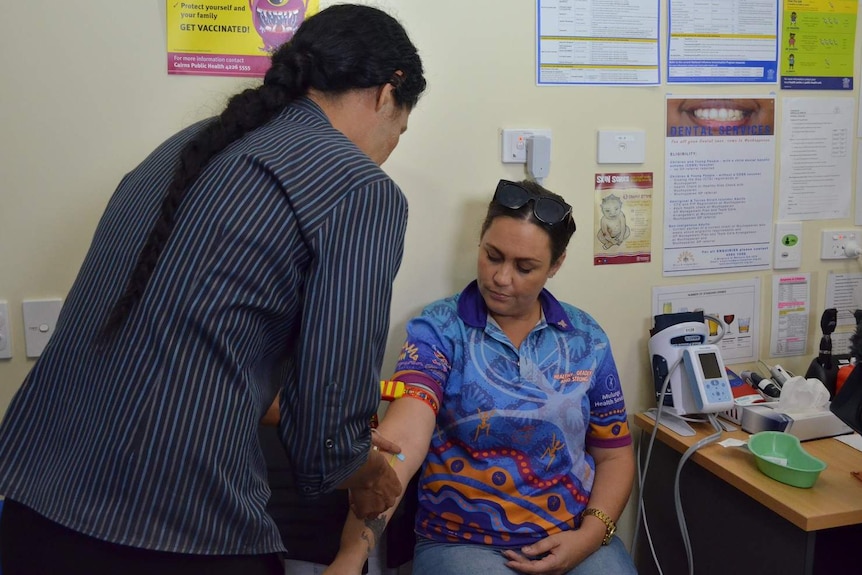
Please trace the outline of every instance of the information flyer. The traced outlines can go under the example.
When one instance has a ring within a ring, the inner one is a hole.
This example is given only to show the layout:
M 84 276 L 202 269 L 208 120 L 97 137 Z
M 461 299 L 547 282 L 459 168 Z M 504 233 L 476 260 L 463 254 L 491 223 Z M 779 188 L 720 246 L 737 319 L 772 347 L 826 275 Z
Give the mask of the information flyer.
M 782 89 L 847 90 L 853 90 L 855 36 L 858 7 L 858 0 L 784 0 L 780 65 Z
M 267 0 L 218 0 L 214 2 L 181 2 L 167 0 L 167 65 L 169 74 L 228 76 L 263 76 L 270 65 L 270 53 L 290 38 L 305 18 L 316 13 L 319 8 L 319 0 L 283 0 L 278 2 Z
M 770 269 L 775 162 L 775 96 L 738 98 L 725 96 L 679 98 L 668 95 L 667 102 L 665 192 L 663 254 L 663 272 L 665 276 L 675 276 Z
M 810 274 L 804 273 L 795 275 L 779 276 L 773 276 L 773 292 L 772 325 L 770 341 L 770 356 L 775 357 L 781 357 L 803 355 L 807 353 L 808 341 L 808 321 L 810 310 Z
M 760 330 L 760 281 L 758 277 L 748 280 L 669 286 L 657 286 L 652 289 L 653 315 L 688 312 L 702 312 L 711 318 L 705 321 L 708 327 L 709 343 L 714 343 L 719 346 L 723 360 L 727 364 L 755 361 L 760 358 L 757 346 Z
M 778 0 L 668 0 L 668 83 L 775 83 L 777 79 L 778 31 Z
M 595 176 L 594 256 L 594 265 L 641 263 L 651 261 L 651 225 L 653 176 L 653 172 L 639 172 L 635 173 L 600 173 Z
M 660 81 L 659 54 L 659 2 L 655 0 L 589 0 L 537 0 L 537 85 L 609 84 L 658 85 Z
M 816 97 L 794 98 L 783 97 L 782 102 L 782 113 L 779 218 L 786 221 L 800 220 L 845 218 L 850 216 L 852 180 L 853 147 L 854 99 L 849 97 L 830 98 Z

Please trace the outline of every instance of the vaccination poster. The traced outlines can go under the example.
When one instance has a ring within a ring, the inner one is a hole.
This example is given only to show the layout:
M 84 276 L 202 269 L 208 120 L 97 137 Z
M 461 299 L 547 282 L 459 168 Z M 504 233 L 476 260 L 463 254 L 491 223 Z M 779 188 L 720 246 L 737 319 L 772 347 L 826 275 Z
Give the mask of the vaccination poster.
M 784 0 L 781 52 L 781 89 L 837 90 L 853 90 L 855 36 L 858 7 L 857 0 Z
M 653 176 L 653 172 L 638 172 L 636 173 L 600 173 L 595 176 L 594 257 L 594 265 L 607 265 L 651 262 L 651 225 Z
M 674 276 L 765 270 L 770 270 L 775 162 L 775 97 L 730 97 L 724 95 L 711 97 L 667 97 L 665 164 L 665 189 L 663 249 L 663 275 Z
M 301 23 L 319 10 L 319 0 L 223 0 L 178 2 L 174 0 L 167 0 L 167 65 L 169 74 L 256 77 L 263 76 L 270 65 L 270 53 L 290 39 Z
M 778 0 L 668 0 L 668 38 L 667 55 L 668 83 L 775 83 L 777 79 Z

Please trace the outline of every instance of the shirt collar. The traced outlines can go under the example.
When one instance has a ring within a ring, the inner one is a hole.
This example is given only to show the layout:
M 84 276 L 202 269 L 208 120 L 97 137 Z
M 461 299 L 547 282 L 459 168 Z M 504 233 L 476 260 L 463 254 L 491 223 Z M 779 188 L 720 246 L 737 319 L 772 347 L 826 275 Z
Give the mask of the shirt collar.
M 475 328 L 484 329 L 487 323 L 488 310 L 479 290 L 477 280 L 473 280 L 459 295 L 458 304 L 458 316 L 468 325 Z M 562 331 L 569 331 L 573 329 L 568 316 L 557 299 L 547 290 L 543 288 L 539 295 L 539 299 L 547 324 L 553 326 Z
M 327 124 L 331 124 L 330 120 L 321 107 L 315 102 L 307 96 L 298 98 L 290 104 L 290 107 L 298 109 L 303 111 L 314 117 L 327 123 Z

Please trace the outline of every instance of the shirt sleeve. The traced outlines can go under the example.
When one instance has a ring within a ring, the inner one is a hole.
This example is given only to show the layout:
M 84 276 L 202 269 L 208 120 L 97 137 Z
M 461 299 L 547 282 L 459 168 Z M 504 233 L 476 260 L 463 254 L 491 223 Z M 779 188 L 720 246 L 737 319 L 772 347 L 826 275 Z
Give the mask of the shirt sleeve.
M 429 305 L 420 316 L 409 321 L 406 329 L 407 335 L 397 362 L 393 378 L 404 382 L 424 385 L 436 394 L 442 408 L 443 392 L 452 369 L 453 351 L 450 338 L 446 337 L 442 326 L 456 324 L 455 310 L 443 303 Z
M 366 460 L 370 445 L 370 420 L 380 404 L 380 370 L 388 332 L 392 284 L 401 261 L 407 217 L 406 199 L 390 180 L 370 184 L 357 192 L 348 194 L 313 238 L 315 258 L 309 270 L 302 308 L 302 318 L 295 356 L 296 383 L 282 389 L 280 434 L 291 459 L 299 489 L 307 497 L 330 491 L 356 471 Z
M 627 414 L 619 377 L 609 342 L 605 336 L 602 342 L 596 346 L 596 352 L 600 356 L 589 393 L 590 409 L 590 421 L 586 439 L 586 445 L 601 448 L 612 448 L 630 445 L 632 441 L 627 421 Z

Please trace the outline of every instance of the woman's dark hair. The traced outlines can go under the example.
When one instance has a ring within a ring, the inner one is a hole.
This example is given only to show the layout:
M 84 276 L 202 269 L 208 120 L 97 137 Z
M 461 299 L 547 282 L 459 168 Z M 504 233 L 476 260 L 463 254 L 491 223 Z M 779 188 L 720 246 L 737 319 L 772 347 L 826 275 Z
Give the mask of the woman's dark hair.
M 497 202 L 496 198 L 491 200 L 485 219 L 482 225 L 480 237 L 484 235 L 496 218 L 505 217 L 529 221 L 541 228 L 548 234 L 551 245 L 551 265 L 555 265 L 565 251 L 576 227 L 572 214 L 568 213 L 560 222 L 550 225 L 543 222 L 537 218 L 534 212 L 535 199 L 531 200 L 517 209 L 509 208 Z M 550 198 L 566 205 L 565 200 L 560 196 L 529 180 L 524 180 L 516 183 L 519 187 L 524 188 L 538 198 Z
M 272 119 L 292 102 L 312 89 L 331 95 L 338 95 L 353 90 L 392 84 L 396 104 L 409 110 L 415 106 L 426 86 L 421 60 L 415 47 L 398 21 L 381 10 L 367 6 L 344 4 L 330 7 L 309 18 L 298 29 L 292 39 L 273 52 L 271 65 L 260 87 L 247 89 L 231 98 L 223 112 L 180 151 L 180 159 L 167 192 L 162 201 L 160 215 L 139 255 L 124 291 L 113 307 L 102 329 L 102 338 L 108 340 L 117 332 L 143 293 L 174 226 L 176 213 L 186 193 L 212 158 L 233 142 Z

